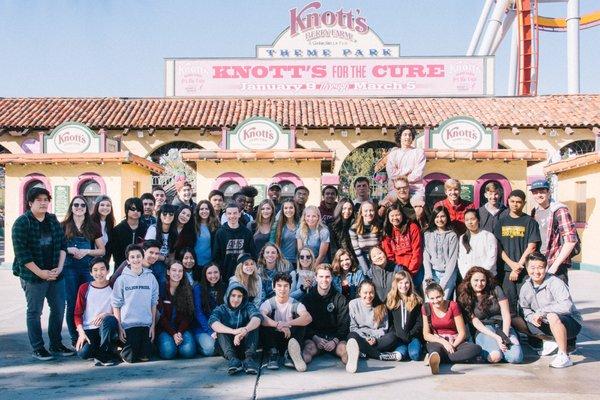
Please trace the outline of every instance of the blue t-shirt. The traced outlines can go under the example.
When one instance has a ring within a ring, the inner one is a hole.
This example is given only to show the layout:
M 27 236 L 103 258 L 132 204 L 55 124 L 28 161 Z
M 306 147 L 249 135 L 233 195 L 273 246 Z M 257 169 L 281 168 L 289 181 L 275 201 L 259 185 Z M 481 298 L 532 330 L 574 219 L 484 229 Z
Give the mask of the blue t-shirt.
M 197 260 L 195 261 L 198 265 L 202 266 L 206 265 L 212 261 L 211 236 L 210 232 L 207 225 L 201 224 L 198 234 L 194 250 L 195 250 Z
M 294 264 L 296 263 L 297 255 L 297 248 L 296 233 L 298 229 L 297 225 L 295 230 L 290 229 L 285 224 L 282 231 L 281 244 L 280 248 L 285 259 Z
M 309 247 L 313 252 L 316 259 L 318 256 L 321 243 L 329 243 L 330 239 L 329 230 L 326 228 L 319 229 L 309 229 L 306 237 L 304 240 L 301 236 L 301 231 L 299 228 L 296 233 L 296 239 L 303 239 L 304 246 Z

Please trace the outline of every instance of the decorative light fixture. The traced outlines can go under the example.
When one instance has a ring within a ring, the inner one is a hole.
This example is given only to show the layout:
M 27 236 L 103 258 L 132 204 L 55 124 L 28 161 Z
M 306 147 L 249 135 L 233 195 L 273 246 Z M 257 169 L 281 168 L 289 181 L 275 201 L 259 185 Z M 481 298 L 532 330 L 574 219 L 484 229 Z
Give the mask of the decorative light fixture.
M 137 133 L 138 138 L 143 138 L 144 136 L 144 132 L 142 130 L 138 130 Z
M 307 136 L 308 134 L 308 129 L 307 127 L 303 127 L 303 132 L 304 136 Z
M 573 129 L 571 127 L 567 126 L 564 131 L 565 131 L 565 134 L 570 136 L 574 134 L 575 133 Z
M 549 137 L 557 137 L 558 135 L 558 133 L 556 129 L 554 128 L 552 128 L 549 133 Z
M 361 132 L 361 131 L 360 127 L 356 127 L 355 130 L 357 136 L 360 136 Z
M 345 138 L 348 137 L 348 133 L 347 130 L 343 129 L 340 133 L 341 133 L 341 136 Z
M 518 136 L 520 134 L 520 130 L 515 126 L 513 126 L 511 130 L 513 134 L 513 135 Z
M 545 128 L 540 126 L 538 129 L 538 133 L 543 136 L 546 135 L 546 131 Z
M 382 127 L 381 131 L 383 135 L 387 135 L 387 129 L 386 127 Z
M 330 127 L 329 130 L 330 135 L 334 136 L 333 135 L 335 134 L 335 130 L 334 127 Z

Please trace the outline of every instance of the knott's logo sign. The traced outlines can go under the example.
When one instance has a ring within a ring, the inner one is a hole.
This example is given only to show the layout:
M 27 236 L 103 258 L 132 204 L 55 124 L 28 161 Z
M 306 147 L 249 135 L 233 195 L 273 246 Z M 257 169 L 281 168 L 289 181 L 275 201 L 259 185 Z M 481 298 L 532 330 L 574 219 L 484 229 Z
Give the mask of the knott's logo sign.
M 488 130 L 475 120 L 469 117 L 455 117 L 445 121 L 436 129 L 430 135 L 430 148 L 439 149 L 466 150 L 473 150 L 494 149 L 494 144 L 492 130 Z
M 394 58 L 400 56 L 399 45 L 386 45 L 370 27 L 365 17 L 361 15 L 361 9 L 353 9 L 345 10 L 341 8 L 335 11 L 323 9 L 321 1 L 313 1 L 300 8 L 292 8 L 289 13 L 289 26 L 280 34 L 272 45 L 263 45 L 257 46 L 256 53 L 257 58 L 266 59 L 317 58 Z
M 44 137 L 44 153 L 62 153 L 77 154 L 91 152 L 98 152 L 100 149 L 100 137 L 86 126 L 82 124 L 74 122 L 66 122 L 55 128 L 49 135 Z
M 355 32 L 359 34 L 365 34 L 370 30 L 365 18 L 357 16 L 361 13 L 359 9 L 356 10 L 356 17 L 352 11 L 344 11 L 342 8 L 335 12 L 331 11 L 317 12 L 310 12 L 311 9 L 315 11 L 321 8 L 321 2 L 311 2 L 299 11 L 295 8 L 290 10 L 290 37 L 296 37 L 298 34 L 316 30 L 323 27 L 332 28 L 337 26 L 341 29 Z
M 284 132 L 278 124 L 269 119 L 259 117 L 255 117 L 246 120 L 239 124 L 234 131 L 227 135 L 226 146 L 227 149 L 249 150 L 267 150 L 271 149 L 286 150 L 292 148 L 292 138 L 290 132 Z

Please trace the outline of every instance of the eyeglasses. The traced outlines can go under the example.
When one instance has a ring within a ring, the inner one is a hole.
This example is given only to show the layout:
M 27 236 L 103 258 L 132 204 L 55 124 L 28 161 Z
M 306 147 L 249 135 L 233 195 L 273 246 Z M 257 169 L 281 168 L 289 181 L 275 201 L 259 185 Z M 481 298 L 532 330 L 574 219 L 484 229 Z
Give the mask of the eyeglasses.
M 74 203 L 71 205 L 75 208 L 85 208 L 88 206 L 84 203 Z
M 300 259 L 304 260 L 305 259 L 312 259 L 312 256 L 308 255 L 300 255 L 299 258 Z
M 161 214 L 161 215 L 166 216 L 174 216 L 174 213 L 172 212 L 164 212 L 162 213 Z M 135 211 L 137 210 L 132 210 Z
M 141 210 L 138 210 L 137 207 L 131 207 L 130 206 L 129 211 L 137 212 L 141 212 Z

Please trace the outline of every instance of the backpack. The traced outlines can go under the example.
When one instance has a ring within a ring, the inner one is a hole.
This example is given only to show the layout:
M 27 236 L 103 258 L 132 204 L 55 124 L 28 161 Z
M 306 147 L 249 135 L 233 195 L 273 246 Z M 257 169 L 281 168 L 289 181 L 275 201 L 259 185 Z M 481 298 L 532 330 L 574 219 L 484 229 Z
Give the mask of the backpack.
M 268 299 L 270 309 L 268 314 L 269 318 L 273 319 L 274 317 L 275 312 L 277 308 L 277 305 L 275 296 L 272 297 Z M 297 311 L 300 304 L 300 302 L 294 298 L 290 297 L 290 299 L 292 303 L 292 318 L 295 319 L 299 316 Z

